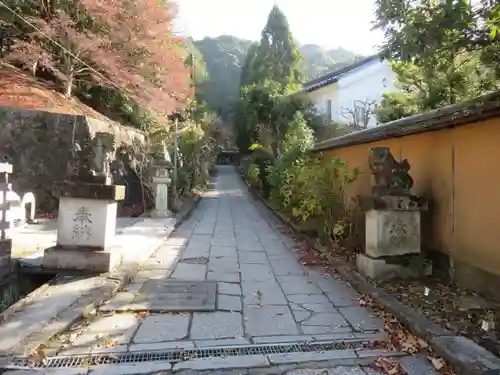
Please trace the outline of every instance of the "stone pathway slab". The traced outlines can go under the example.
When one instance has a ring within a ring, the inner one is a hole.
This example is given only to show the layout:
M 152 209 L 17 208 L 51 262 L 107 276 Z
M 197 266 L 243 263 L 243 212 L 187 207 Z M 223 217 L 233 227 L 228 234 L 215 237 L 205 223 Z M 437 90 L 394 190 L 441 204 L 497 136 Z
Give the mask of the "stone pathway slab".
M 299 333 L 296 322 L 294 320 L 290 310 L 287 306 L 266 306 L 262 307 L 256 306 L 245 306 L 244 311 L 245 320 L 244 321 L 246 333 L 251 336 L 286 335 L 296 335 Z
M 153 310 L 151 315 L 143 314 L 117 332 L 107 328 L 102 331 L 118 337 L 120 350 L 164 350 L 179 348 L 242 345 L 252 343 L 286 343 L 353 339 L 368 332 L 374 336 L 384 329 L 376 317 L 358 303 L 356 294 L 351 287 L 340 280 L 332 277 L 327 278 L 320 272 L 301 266 L 292 250 L 294 244 L 253 200 L 231 167 L 221 167 L 215 187 L 207 192 L 188 222 L 176 229 L 177 238 L 149 261 L 119 298 L 112 299 L 110 305 L 137 310 Z M 214 359 L 193 359 L 173 366 L 172 372 L 188 369 L 195 371 L 231 367 L 245 367 L 324 360 L 359 360 L 358 354 L 351 350 L 334 352 L 233 357 Z M 95 333 L 89 328 L 83 333 L 88 340 L 95 339 Z M 173 267 L 167 266 L 175 256 L 180 261 Z M 91 350 L 100 350 L 93 345 Z
M 171 276 L 172 279 L 181 280 L 191 280 L 189 281 L 198 280 L 205 280 L 207 268 L 205 264 L 199 264 L 187 263 L 183 262 L 177 264 L 174 271 Z
M 218 310 L 235 312 L 241 312 L 242 310 L 242 303 L 241 298 L 240 296 L 226 295 L 219 294 L 217 298 L 217 308 Z
M 240 264 L 268 264 L 269 261 L 265 252 L 247 252 L 243 251 L 239 253 L 239 260 Z
M 179 340 L 185 338 L 188 334 L 188 330 L 190 318 L 188 314 L 153 314 L 146 317 L 142 322 L 134 337 L 133 342 L 137 344 L 144 343 L 153 343 L 158 342 Z
M 359 306 L 355 307 L 339 308 L 339 310 L 356 331 L 375 331 L 384 329 L 384 324 L 382 320 L 378 317 L 369 312 L 367 309 Z
M 243 330 L 241 314 L 236 312 L 216 312 L 214 313 L 195 313 L 193 317 L 190 338 L 194 340 L 206 339 L 237 338 L 243 336 Z
M 251 281 L 249 282 L 243 282 L 242 285 L 244 300 L 244 305 L 260 305 L 264 306 L 271 305 L 283 305 L 287 306 L 288 302 L 285 296 L 280 287 L 276 282 L 260 281 Z
M 99 317 L 87 327 L 87 328 L 82 334 L 77 336 L 72 342 L 73 346 L 94 348 L 100 346 L 114 346 L 130 342 L 141 321 L 132 314 L 120 314 L 103 317 Z
M 218 293 L 228 295 L 235 295 L 239 296 L 242 294 L 241 287 L 239 283 L 233 283 L 219 282 L 218 285 Z

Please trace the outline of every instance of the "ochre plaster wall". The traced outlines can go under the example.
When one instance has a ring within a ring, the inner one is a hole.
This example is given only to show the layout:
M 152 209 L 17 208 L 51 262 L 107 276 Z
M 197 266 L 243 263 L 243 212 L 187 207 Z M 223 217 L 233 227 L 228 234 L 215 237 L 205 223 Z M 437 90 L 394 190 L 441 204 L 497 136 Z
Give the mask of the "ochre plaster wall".
M 500 172 L 500 118 L 495 118 L 490 120 L 437 131 L 416 134 L 373 142 L 331 149 L 324 153 L 331 157 L 338 156 L 347 161 L 350 167 L 358 167 L 362 174 L 349 193 L 368 195 L 370 190 L 371 176 L 368 166 L 369 148 L 380 146 L 389 146 L 396 159 L 407 158 L 412 166 L 410 172 L 415 182 L 413 192 L 430 198 L 430 209 L 423 217 L 423 244 L 428 248 L 446 253 L 450 258 L 452 266 L 457 263 L 491 275 L 500 276 Z M 467 271 L 467 277 L 478 278 Z

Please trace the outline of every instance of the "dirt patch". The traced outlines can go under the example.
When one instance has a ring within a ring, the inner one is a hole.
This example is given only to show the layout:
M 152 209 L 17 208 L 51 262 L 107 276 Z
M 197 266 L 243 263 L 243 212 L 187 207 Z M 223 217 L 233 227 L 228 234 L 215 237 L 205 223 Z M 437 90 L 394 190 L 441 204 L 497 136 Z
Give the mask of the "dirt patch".
M 453 283 L 449 283 L 442 279 L 430 277 L 422 280 L 404 281 L 393 281 L 380 285 L 386 292 L 404 304 L 420 311 L 434 322 L 452 331 L 457 335 L 464 335 L 500 358 L 500 344 L 497 339 L 500 334 L 498 323 L 491 327 L 491 322 L 500 322 L 500 303 L 478 295 L 471 291 L 461 289 Z

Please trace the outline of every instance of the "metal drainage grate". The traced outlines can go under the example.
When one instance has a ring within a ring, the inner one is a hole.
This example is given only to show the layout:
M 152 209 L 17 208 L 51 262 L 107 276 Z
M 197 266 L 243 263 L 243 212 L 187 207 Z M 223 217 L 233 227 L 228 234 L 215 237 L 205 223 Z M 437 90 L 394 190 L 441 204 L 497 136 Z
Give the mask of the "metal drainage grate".
M 304 343 L 276 344 L 235 346 L 194 349 L 179 349 L 159 351 L 116 353 L 108 353 L 71 356 L 62 356 L 50 357 L 45 360 L 43 364 L 39 363 L 34 363 L 26 358 L 17 358 L 12 361 L 10 368 L 66 368 L 85 367 L 103 364 L 121 364 L 160 361 L 165 361 L 175 363 L 197 358 L 222 357 L 253 355 L 261 355 L 295 353 L 332 351 L 348 349 L 359 349 L 366 345 L 366 341 L 344 341 L 340 342 Z

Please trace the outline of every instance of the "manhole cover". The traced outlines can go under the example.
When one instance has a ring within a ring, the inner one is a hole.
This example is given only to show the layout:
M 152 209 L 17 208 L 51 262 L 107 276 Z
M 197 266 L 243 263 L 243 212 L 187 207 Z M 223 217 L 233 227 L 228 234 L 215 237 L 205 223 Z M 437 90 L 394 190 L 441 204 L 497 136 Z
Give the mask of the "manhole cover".
M 148 280 L 142 287 L 135 298 L 128 305 L 123 306 L 123 310 L 147 310 L 153 312 L 177 312 L 182 311 L 186 312 L 193 311 L 215 311 L 217 285 L 215 281 L 194 281 L 172 280 Z

